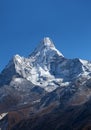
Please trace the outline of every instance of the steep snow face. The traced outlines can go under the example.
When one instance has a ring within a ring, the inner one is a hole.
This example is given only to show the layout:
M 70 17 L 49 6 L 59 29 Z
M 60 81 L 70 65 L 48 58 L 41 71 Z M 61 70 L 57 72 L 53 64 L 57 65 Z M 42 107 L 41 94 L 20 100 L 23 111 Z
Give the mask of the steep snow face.
M 46 54 L 46 52 L 50 51 L 55 54 L 57 54 L 63 57 L 62 53 L 61 53 L 56 49 L 52 40 L 48 37 L 47 37 L 45 38 L 44 38 L 38 46 L 30 56 L 33 55 L 31 56 L 38 55 L 39 55 L 39 52 L 44 55 Z
M 84 71 L 91 72 L 91 61 L 90 61 L 79 59 L 83 66 L 83 71 L 86 72 Z
M 49 92 L 52 91 L 58 87 L 63 86 L 68 86 L 72 81 L 82 77 L 89 78 L 91 74 L 91 64 L 90 62 L 79 59 L 66 59 L 55 47 L 51 39 L 47 37 L 42 40 L 42 41 L 30 56 L 27 58 L 22 57 L 18 55 L 15 55 L 13 58 L 2 72 L 0 76 L 0 86 L 4 85 L 12 81 L 12 82 L 16 82 L 18 80 L 15 78 L 20 78 L 18 82 L 22 82 L 20 79 L 23 78 L 31 82 L 35 85 L 37 85 L 43 88 L 47 91 Z
M 49 46 L 51 48 L 55 48 L 55 47 L 52 41 L 49 37 L 45 37 L 42 42 L 41 44 L 43 44 L 40 46 L 44 46 L 48 47 Z
M 30 56 L 30 59 L 34 61 L 35 63 L 36 65 L 36 63 L 43 67 L 44 68 L 48 67 L 46 68 L 48 68 L 49 63 L 50 63 L 55 55 L 57 55 L 59 58 L 59 56 L 62 57 L 63 57 L 62 53 L 59 52 L 55 47 L 52 41 L 53 40 L 49 40 L 51 39 L 47 37 L 46 39 L 45 37 L 39 45 Z

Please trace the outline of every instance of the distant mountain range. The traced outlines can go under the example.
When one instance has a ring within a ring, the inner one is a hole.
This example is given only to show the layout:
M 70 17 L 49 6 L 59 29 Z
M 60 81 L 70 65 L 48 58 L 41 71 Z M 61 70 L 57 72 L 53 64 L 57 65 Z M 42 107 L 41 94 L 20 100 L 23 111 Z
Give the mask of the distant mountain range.
M 0 75 L 0 114 L 1 112 L 0 124 L 1 130 L 56 130 L 91 130 L 91 61 L 88 61 L 77 58 L 73 59 L 68 59 L 64 57 L 62 53 L 57 50 L 54 44 L 50 38 L 46 36 L 41 42 L 38 46 L 27 58 L 16 55 L 11 59 L 5 68 Z

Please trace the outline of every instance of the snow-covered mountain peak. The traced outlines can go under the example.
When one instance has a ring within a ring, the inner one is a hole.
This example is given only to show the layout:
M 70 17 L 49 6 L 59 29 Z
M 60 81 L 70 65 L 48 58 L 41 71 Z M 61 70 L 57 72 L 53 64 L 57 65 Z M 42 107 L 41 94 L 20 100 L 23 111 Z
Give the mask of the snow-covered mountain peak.
M 24 57 L 19 56 L 18 54 L 13 57 L 12 59 L 3 71 L 2 70 L 1 77 L 1 86 L 3 80 L 3 84 L 7 84 L 7 83 L 11 82 L 12 78 L 15 77 L 21 77 L 31 82 L 36 85 L 43 87 L 46 91 L 52 91 L 61 85 L 65 86 L 73 80 L 74 80 L 79 77 L 84 77 L 89 78 L 91 74 L 91 62 L 79 59 L 78 58 L 74 59 L 66 59 L 56 48 L 52 41 L 49 37 L 45 37 L 38 46 L 29 57 L 26 58 Z
M 37 57 L 35 56 L 39 57 L 37 56 L 42 57 L 43 57 L 47 55 L 48 55 L 48 57 L 58 54 L 57 55 L 64 57 L 61 52 L 58 51 L 55 46 L 53 42 L 49 37 L 45 37 L 40 43 L 34 51 L 30 56 L 31 57 L 32 56 L 33 57 Z
M 17 53 L 16 56 L 15 54 L 6 66 L 5 69 L 9 68 L 11 65 L 15 65 L 18 61 L 20 64 L 21 60 L 21 58 Z
M 13 59 L 17 59 L 20 58 L 20 55 L 17 54 L 13 56 Z
M 22 63 L 23 57 L 19 56 L 21 55 L 16 54 L 13 58 L 14 63 L 17 62 Z
M 50 38 L 49 37 L 45 37 L 42 42 L 43 45 L 49 47 L 55 48 L 54 44 Z

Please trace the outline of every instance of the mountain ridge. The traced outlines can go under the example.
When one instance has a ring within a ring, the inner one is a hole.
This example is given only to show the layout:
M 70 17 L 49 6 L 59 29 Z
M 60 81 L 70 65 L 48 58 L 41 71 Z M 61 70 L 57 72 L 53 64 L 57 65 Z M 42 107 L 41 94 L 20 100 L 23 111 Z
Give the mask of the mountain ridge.
M 14 73 L 12 74 L 10 80 L 14 74 L 15 72 L 15 75 L 26 79 L 29 81 L 32 81 L 33 84 L 42 86 L 46 86 L 50 84 L 50 87 L 51 86 L 55 85 L 54 82 L 58 82 L 58 79 L 61 84 L 63 80 L 66 82 L 70 82 L 70 79 L 66 80 L 64 79 L 68 79 L 64 77 L 69 77 L 72 75 L 73 75 L 73 78 L 75 78 L 76 72 L 78 77 L 80 75 L 82 76 L 85 75 L 89 77 L 89 74 L 91 70 L 91 66 L 90 62 L 84 60 L 78 59 L 66 59 L 55 47 L 51 39 L 47 37 L 42 40 L 42 41 L 38 46 L 31 54 L 29 57 L 25 58 L 18 55 L 18 54 L 14 56 L 7 66 L 6 66 L 5 70 L 11 70 L 12 66 L 13 67 Z M 76 70 L 75 71 L 75 66 L 78 66 L 78 70 Z M 56 87 L 52 87 L 53 89 L 49 91 L 56 89 Z M 3 74 L 3 70 L 1 74 L 2 76 Z M 77 71 L 81 72 L 79 74 L 79 75 Z M 47 86 L 46 89 L 48 91 L 48 88 Z M 51 80 L 53 85 L 51 85 Z M 66 83 L 63 82 L 65 85 Z M 46 83 L 49 82 L 49 84 Z M 1 83 L 0 87 L 2 85 Z M 56 79 L 57 81 L 54 80 Z M 71 74 L 72 72 L 73 74 Z M 2 82 L 1 80 L 0 82 Z

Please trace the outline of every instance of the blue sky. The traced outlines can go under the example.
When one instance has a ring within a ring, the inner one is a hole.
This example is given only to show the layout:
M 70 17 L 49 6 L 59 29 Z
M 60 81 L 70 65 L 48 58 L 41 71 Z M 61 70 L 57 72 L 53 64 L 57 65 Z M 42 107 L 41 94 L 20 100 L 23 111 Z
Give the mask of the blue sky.
M 91 1 L 89 0 L 1 0 L 0 3 L 0 69 L 1 71 L 11 58 L 14 55 L 18 53 L 22 56 L 28 56 L 42 39 L 47 36 L 51 38 L 54 42 L 57 49 L 58 49 L 62 52 L 65 57 L 70 58 L 74 58 L 79 57 L 79 58 L 91 60 Z

